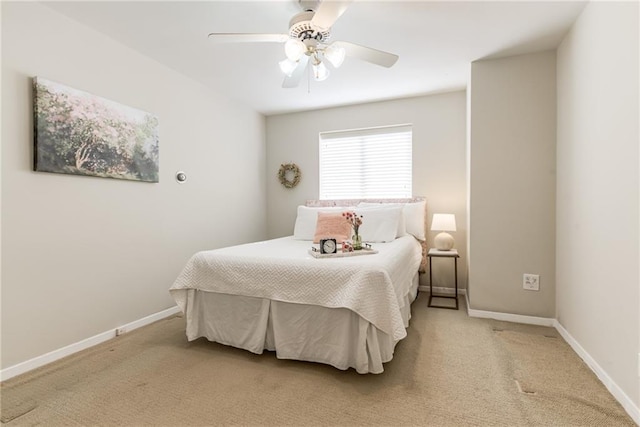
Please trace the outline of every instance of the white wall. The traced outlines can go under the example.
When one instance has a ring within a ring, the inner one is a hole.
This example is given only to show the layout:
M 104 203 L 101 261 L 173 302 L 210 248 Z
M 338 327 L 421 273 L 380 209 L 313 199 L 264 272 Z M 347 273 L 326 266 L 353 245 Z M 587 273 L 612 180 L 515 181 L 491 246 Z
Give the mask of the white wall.
M 443 94 L 281 115 L 267 117 L 266 124 L 267 146 L 267 223 L 270 237 L 278 237 L 292 234 L 296 215 L 296 207 L 309 199 L 317 199 L 319 195 L 318 168 L 318 136 L 320 132 L 409 123 L 413 123 L 413 195 L 426 197 L 429 219 L 434 212 L 456 213 L 458 231 L 451 233 L 456 240 L 456 246 L 464 260 L 466 253 L 466 201 L 465 148 L 466 96 L 464 90 Z M 289 162 L 298 163 L 303 174 L 300 184 L 293 189 L 287 189 L 279 184 L 277 174 L 280 164 Z M 448 265 L 439 270 L 434 264 L 434 284 L 452 287 L 452 267 Z M 466 287 L 465 261 L 459 263 L 459 286 Z M 428 232 L 428 239 L 431 244 L 435 233 Z
M 160 311 L 174 305 L 167 290 L 193 252 L 266 238 L 264 118 L 250 109 L 233 104 L 199 84 L 36 2 L 2 3 L 2 367 L 5 368 Z M 33 172 L 32 92 L 31 83 L 33 76 L 41 76 L 158 115 L 160 126 L 160 182 L 156 184 L 119 180 Z M 188 183 L 179 186 L 173 179 L 177 169 L 188 173 Z
M 558 49 L 558 59 L 557 222 L 557 318 L 560 323 L 596 361 L 635 404 L 640 408 L 640 381 L 638 369 L 640 324 L 639 157 L 639 58 L 638 3 L 593 2 L 588 4 Z
M 550 318 L 555 316 L 555 146 L 556 118 L 555 51 L 473 62 L 471 67 L 469 140 L 470 212 L 470 253 L 469 300 L 472 309 Z M 540 291 L 522 290 L 523 273 L 539 274 L 540 278 Z

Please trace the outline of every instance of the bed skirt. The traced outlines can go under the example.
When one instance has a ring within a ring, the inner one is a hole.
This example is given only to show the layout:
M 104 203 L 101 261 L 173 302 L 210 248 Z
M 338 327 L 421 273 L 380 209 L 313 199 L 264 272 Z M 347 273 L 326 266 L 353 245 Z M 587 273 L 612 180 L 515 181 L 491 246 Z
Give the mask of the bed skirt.
M 275 351 L 277 358 L 299 360 L 327 364 L 343 370 L 353 368 L 359 373 L 383 373 L 383 363 L 391 361 L 397 341 L 351 310 L 285 302 L 256 297 L 232 295 L 186 288 L 187 300 L 185 317 L 187 322 L 186 333 L 189 341 L 203 337 L 211 341 L 247 350 L 260 355 L 264 350 Z M 419 276 L 416 272 L 408 293 L 398 301 L 404 326 L 408 327 L 411 314 L 411 304 L 417 296 L 418 280 Z

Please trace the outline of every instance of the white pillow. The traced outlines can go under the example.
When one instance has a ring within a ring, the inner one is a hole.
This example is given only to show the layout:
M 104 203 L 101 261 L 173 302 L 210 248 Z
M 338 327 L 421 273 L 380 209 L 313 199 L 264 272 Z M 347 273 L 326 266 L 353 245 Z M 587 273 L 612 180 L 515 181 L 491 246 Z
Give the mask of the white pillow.
M 419 201 L 421 202 L 403 203 L 405 204 L 393 203 L 382 203 L 362 202 L 357 206 L 403 206 L 403 214 L 401 217 L 401 224 L 399 224 L 397 236 L 401 237 L 407 234 L 410 234 L 420 240 L 426 240 L 425 231 L 425 215 L 426 201 Z
M 313 241 L 315 236 L 317 221 L 317 216 L 318 212 L 326 212 L 345 211 L 349 209 L 344 207 L 309 207 L 301 205 L 297 207 L 297 215 L 294 227 L 294 239 L 299 240 L 308 240 Z
M 402 215 L 402 206 L 386 206 L 384 207 L 358 207 L 354 210 L 357 215 L 362 215 L 362 224 L 359 229 L 359 233 L 362 237 L 362 240 L 368 242 L 390 242 L 395 240 L 398 228 L 398 224 Z
M 386 203 L 364 202 L 360 202 L 358 205 L 359 209 L 361 207 L 365 208 L 368 207 L 402 207 L 404 204 L 396 203 Z M 404 219 L 404 214 L 401 214 L 399 218 L 397 230 L 396 237 L 402 237 L 407 235 L 405 217 Z
M 406 226 L 407 233 L 411 234 L 418 239 L 423 241 L 426 240 L 425 231 L 425 215 L 426 201 L 419 201 L 421 202 L 410 203 L 406 203 L 403 208 L 403 210 Z

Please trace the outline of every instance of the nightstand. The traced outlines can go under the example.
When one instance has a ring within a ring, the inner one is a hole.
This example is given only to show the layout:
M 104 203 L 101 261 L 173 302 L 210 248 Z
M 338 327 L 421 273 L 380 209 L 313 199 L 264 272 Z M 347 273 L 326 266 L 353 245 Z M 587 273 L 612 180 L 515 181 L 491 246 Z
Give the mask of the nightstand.
M 445 308 L 458 310 L 458 286 L 457 263 L 459 255 L 456 249 L 452 249 L 447 251 L 443 251 L 431 248 L 428 252 L 427 256 L 429 260 L 429 286 L 430 292 L 428 304 L 428 307 Z M 453 296 L 449 295 L 433 295 L 432 264 L 432 259 L 435 258 L 452 258 L 454 262 L 455 292 Z M 432 298 L 436 298 L 455 299 L 455 307 L 451 306 L 435 305 L 432 304 Z

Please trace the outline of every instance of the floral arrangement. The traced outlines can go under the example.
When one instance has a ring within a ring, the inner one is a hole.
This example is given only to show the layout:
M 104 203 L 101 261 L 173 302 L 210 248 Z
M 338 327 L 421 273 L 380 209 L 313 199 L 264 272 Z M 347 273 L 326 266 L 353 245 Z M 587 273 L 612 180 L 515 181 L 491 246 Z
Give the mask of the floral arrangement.
M 363 216 L 359 215 L 352 211 L 347 211 L 342 213 L 342 215 L 348 223 L 350 223 L 354 231 L 353 240 L 353 249 L 358 250 L 362 248 L 361 238 L 359 234 L 359 228 L 363 222 L 362 220 Z
M 351 211 L 346 211 L 348 212 L 343 212 L 342 215 L 346 220 L 348 222 L 351 224 L 354 230 L 354 234 L 357 235 L 359 234 L 359 228 L 362 224 L 362 215 L 357 215 L 355 212 Z

